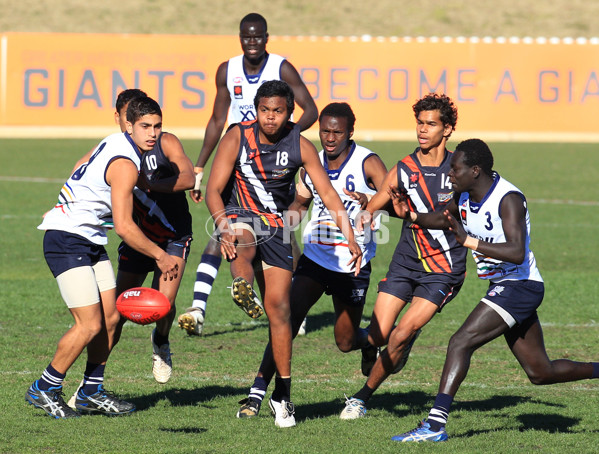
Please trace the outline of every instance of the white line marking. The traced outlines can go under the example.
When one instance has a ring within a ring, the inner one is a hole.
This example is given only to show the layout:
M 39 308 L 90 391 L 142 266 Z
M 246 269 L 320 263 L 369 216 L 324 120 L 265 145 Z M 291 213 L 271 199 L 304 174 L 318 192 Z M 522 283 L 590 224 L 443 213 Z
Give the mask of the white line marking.
M 46 178 L 40 177 L 30 177 L 8 176 L 0 176 L 0 181 L 12 181 L 16 182 L 39 183 L 64 183 L 67 179 Z

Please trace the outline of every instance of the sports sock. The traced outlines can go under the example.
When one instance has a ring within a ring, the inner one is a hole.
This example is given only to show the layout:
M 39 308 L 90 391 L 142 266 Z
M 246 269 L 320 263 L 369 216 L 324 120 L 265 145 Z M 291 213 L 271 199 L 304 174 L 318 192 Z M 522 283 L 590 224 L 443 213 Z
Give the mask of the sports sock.
M 593 368 L 593 372 L 591 378 L 599 378 L 599 362 L 591 362 L 591 364 Z
M 291 377 L 283 378 L 276 376 L 275 379 L 275 389 L 273 392 L 272 397 L 273 401 L 277 402 L 281 402 L 283 399 L 289 403 L 290 399 Z
M 103 384 L 104 378 L 105 365 L 101 364 L 93 364 L 88 361 L 85 369 L 82 390 L 84 394 L 88 396 L 97 392 L 98 390 L 98 386 Z
M 439 393 L 436 398 L 433 406 L 429 413 L 427 420 L 429 424 L 432 431 L 437 432 L 446 425 L 449 413 L 449 410 L 453 400 L 453 397 L 447 394 Z
M 41 378 L 38 381 L 38 388 L 43 391 L 47 391 L 51 388 L 61 387 L 66 374 L 63 374 L 54 369 L 50 363 L 42 374 Z
M 168 335 L 166 336 L 161 335 L 155 328 L 154 330 L 153 339 L 153 343 L 159 347 L 165 344 L 169 343 Z
M 353 397 L 362 401 L 365 403 L 370 399 L 375 390 L 371 388 L 366 384 L 365 384 L 362 389 L 352 396 Z
M 194 295 L 192 305 L 192 307 L 200 309 L 204 315 L 206 310 L 207 300 L 211 292 L 213 284 L 222 260 L 220 255 L 216 256 L 208 254 L 203 254 L 200 262 L 197 268 L 196 279 L 194 286 Z
M 263 377 L 256 377 L 248 395 L 248 398 L 255 401 L 262 402 L 266 393 L 267 388 L 267 384 Z

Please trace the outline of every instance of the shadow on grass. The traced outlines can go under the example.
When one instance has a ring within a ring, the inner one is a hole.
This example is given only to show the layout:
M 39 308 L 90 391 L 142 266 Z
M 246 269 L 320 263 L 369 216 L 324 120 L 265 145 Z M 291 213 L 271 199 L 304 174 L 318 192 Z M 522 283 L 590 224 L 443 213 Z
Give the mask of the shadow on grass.
M 247 388 L 226 386 L 208 386 L 191 389 L 177 388 L 173 388 L 139 397 L 127 399 L 136 405 L 138 411 L 144 411 L 154 406 L 157 402 L 167 399 L 172 406 L 194 406 L 201 405 L 212 400 L 216 397 L 236 396 L 242 394 L 247 391 Z

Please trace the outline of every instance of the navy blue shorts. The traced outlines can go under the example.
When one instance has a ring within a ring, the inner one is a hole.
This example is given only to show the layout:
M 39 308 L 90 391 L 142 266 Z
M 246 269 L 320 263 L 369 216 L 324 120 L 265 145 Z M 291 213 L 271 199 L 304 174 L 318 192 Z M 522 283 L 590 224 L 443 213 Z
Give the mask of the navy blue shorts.
M 93 266 L 99 262 L 110 260 L 104 246 L 98 245 L 79 235 L 59 230 L 46 230 L 43 241 L 43 247 L 45 259 L 52 273 L 55 278 L 66 271 L 75 268 L 83 266 Z
M 465 275 L 452 275 L 444 273 L 432 273 L 416 271 L 403 267 L 394 265 L 388 272 L 385 278 L 380 281 L 378 285 L 378 292 L 388 293 L 406 302 L 410 302 L 413 297 L 419 297 L 427 300 L 438 306 L 440 312 L 442 308 L 458 294 L 464 282 Z
M 156 261 L 152 258 L 141 253 L 132 248 L 122 241 L 118 249 L 119 256 L 118 259 L 118 270 L 139 274 L 146 274 L 152 272 L 156 269 Z M 190 251 L 190 244 L 192 240 L 191 235 L 187 235 L 175 240 L 174 239 L 157 245 L 170 255 L 183 258 L 186 261 Z
M 254 261 L 255 266 L 259 266 L 261 261 L 270 266 L 293 271 L 293 259 L 290 230 L 284 227 L 270 226 L 260 215 L 242 210 L 238 211 L 233 210 L 227 214 L 232 225 L 239 224 L 246 224 L 249 230 L 255 234 L 256 255 Z
M 339 298 L 351 305 L 362 306 L 365 304 L 367 291 L 370 283 L 371 267 L 370 262 L 361 268 L 360 272 L 357 277 L 353 273 L 346 273 L 334 271 L 325 268 L 308 258 L 303 253 L 299 260 L 294 276 L 300 275 L 305 276 L 324 286 L 326 294 Z
M 544 283 L 530 280 L 525 280 L 513 281 L 507 280 L 497 283 L 490 283 L 489 287 L 486 294 L 481 300 L 499 313 L 510 327 L 516 324 L 521 324 L 529 319 L 536 320 L 538 316 L 536 311 L 542 302 L 544 295 Z

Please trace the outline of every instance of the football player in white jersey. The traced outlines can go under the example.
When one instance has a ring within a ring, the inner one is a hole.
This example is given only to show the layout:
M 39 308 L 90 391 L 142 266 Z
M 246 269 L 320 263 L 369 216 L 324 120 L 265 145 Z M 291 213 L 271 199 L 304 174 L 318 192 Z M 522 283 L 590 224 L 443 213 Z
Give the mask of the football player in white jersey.
M 542 330 L 537 314 L 544 295 L 544 285 L 530 247 L 530 222 L 526 199 L 520 190 L 493 171 L 493 157 L 488 145 L 479 139 L 468 139 L 457 146 L 451 161 L 450 179 L 455 193 L 453 201 L 443 213 L 422 214 L 407 210 L 407 206 L 398 193 L 394 193 L 397 214 L 425 227 L 445 228 L 453 232 L 458 242 L 471 250 L 477 269 L 479 278 L 490 280 L 488 290 L 463 324 L 450 340 L 437 396 L 428 417 L 416 429 L 394 437 L 393 440 L 402 442 L 443 441 L 448 439 L 445 427 L 453 399 L 467 374 L 474 351 L 502 335 L 532 384 L 542 385 L 594 378 L 599 378 L 599 362 L 577 362 L 564 359 L 550 360 L 545 349 Z
M 363 256 L 360 273 L 356 276 L 347 264 L 351 257 L 346 241 L 327 210 L 308 175 L 301 174 L 295 200 L 289 209 L 289 213 L 298 212 L 304 214 L 313 201 L 311 217 L 304 231 L 304 252 L 294 273 L 291 290 L 291 313 L 292 333 L 294 338 L 308 312 L 324 293 L 331 295 L 335 312 L 335 325 L 334 332 L 336 344 L 343 353 L 359 349 L 374 351 L 376 357 L 376 348 L 368 344 L 368 330 L 359 327 L 369 285 L 371 269 L 370 261 L 374 256 L 376 244 L 372 231 L 366 233 L 354 231 L 355 237 L 363 252 Z M 323 150 L 318 154 L 331 182 L 342 200 L 352 222 L 374 194 L 381 189 L 387 170 L 380 157 L 368 149 L 357 144 L 351 139 L 354 131 L 355 117 L 351 107 L 346 103 L 331 103 L 321 111 L 319 121 L 319 135 Z M 269 383 L 275 371 L 270 342 L 265 351 L 262 363 L 247 398 L 240 401 L 241 407 L 237 414 L 238 419 L 257 416 Z
M 95 382 L 97 392 L 76 401 L 76 410 L 83 412 L 98 412 L 112 415 L 129 413 L 136 408 L 133 404 L 118 399 L 103 388 L 104 368 L 113 344 L 115 329 L 120 318 L 116 305 L 115 276 L 104 246 L 107 242 L 107 230 L 112 226 L 120 237 L 136 250 L 153 258 L 161 271 L 163 279 L 174 279 L 178 274 L 178 263 L 168 254 L 144 235 L 133 220 L 133 191 L 137 182 L 142 154 L 153 149 L 162 128 L 162 114 L 159 104 L 150 98 L 139 98 L 132 101 L 127 114 L 127 132 L 110 135 L 95 148 L 78 161 L 76 168 L 61 190 L 58 203 L 46 214 L 42 223 L 38 228 L 46 231 L 44 237 L 44 254 L 49 267 L 56 279 L 62 296 L 74 319 L 74 324 L 59 341 L 54 357 L 39 379 L 32 384 L 25 396 L 26 400 L 55 418 L 77 417 L 79 413 L 68 407 L 62 397 L 62 383 L 69 368 L 86 348 L 88 365 L 95 365 L 84 377 L 84 382 Z
M 259 86 L 266 80 L 283 80 L 292 88 L 296 102 L 303 111 L 302 115 L 295 121 L 302 131 L 308 129 L 317 120 L 318 112 L 315 102 L 294 66 L 287 59 L 275 54 L 270 54 L 265 50 L 268 41 L 267 22 L 261 14 L 249 13 L 240 22 L 240 41 L 243 54 L 219 64 L 216 75 L 216 84 L 217 90 L 212 113 L 206 128 L 203 144 L 195 166 L 196 182 L 190 196 L 194 202 L 198 203 L 203 199 L 200 187 L 203 175 L 203 169 L 218 143 L 228 116 L 228 124 L 255 119 L 254 97 Z M 210 238 L 197 269 L 196 282 L 194 286 L 194 299 L 191 307 L 179 317 L 179 326 L 191 335 L 197 335 L 201 333 L 204 321 L 207 300 L 221 262 L 220 247 L 214 239 Z M 299 257 L 301 252 L 293 236 L 294 258 Z

